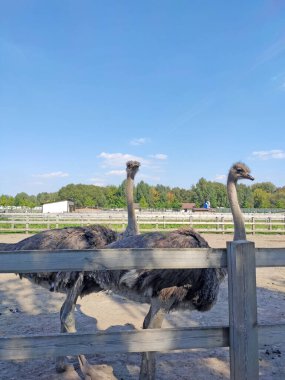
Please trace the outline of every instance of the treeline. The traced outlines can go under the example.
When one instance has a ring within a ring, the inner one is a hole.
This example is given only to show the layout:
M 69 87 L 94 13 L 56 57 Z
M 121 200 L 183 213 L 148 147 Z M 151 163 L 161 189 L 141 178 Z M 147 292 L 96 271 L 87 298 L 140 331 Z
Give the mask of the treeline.
M 15 197 L 7 195 L 0 195 L 0 206 L 23 206 L 31 208 L 47 203 L 64 200 L 69 200 L 74 201 L 76 207 L 92 207 L 108 209 L 126 207 L 125 186 L 125 180 L 121 185 L 101 187 L 92 185 L 76 184 L 70 184 L 53 193 L 42 192 L 37 195 L 29 195 L 24 192 L 18 193 Z M 201 178 L 198 182 L 189 189 L 185 189 L 177 187 L 173 188 L 161 185 L 151 186 L 143 181 L 139 182 L 135 188 L 134 196 L 135 202 L 139 204 L 141 208 L 164 209 L 180 209 L 183 202 L 188 202 L 195 203 L 196 207 L 202 207 L 206 199 L 211 202 L 211 207 L 215 208 L 220 207 L 229 207 L 226 188 L 224 184 L 218 182 L 214 182 Z M 264 182 L 247 186 L 243 184 L 238 184 L 238 194 L 240 203 L 242 208 L 285 208 L 285 187 L 278 188 L 270 182 Z

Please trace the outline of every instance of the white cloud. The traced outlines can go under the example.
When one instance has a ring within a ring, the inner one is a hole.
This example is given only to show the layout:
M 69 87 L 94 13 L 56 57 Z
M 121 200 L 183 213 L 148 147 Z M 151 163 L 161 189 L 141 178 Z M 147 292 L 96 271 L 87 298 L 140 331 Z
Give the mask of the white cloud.
M 131 146 L 132 145 L 137 146 L 145 144 L 147 141 L 147 139 L 145 138 L 136 138 L 130 141 Z
M 147 158 L 137 156 L 125 153 L 111 153 L 103 152 L 96 156 L 102 160 L 102 167 L 105 172 L 101 173 L 101 177 L 107 182 L 110 177 L 117 177 L 118 179 L 122 178 L 126 176 L 126 162 L 130 160 L 135 160 L 140 162 L 141 166 L 139 174 L 138 173 L 139 178 L 146 178 L 153 181 L 159 181 L 160 179 L 159 175 L 162 171 L 161 167 L 163 162 L 169 157 L 165 154 L 160 153 L 152 155 Z
M 256 151 L 252 153 L 252 156 L 257 159 L 265 160 L 272 159 L 285 159 L 285 152 L 282 150 L 281 150 L 275 149 L 277 150 L 261 151 Z
M 155 155 L 150 155 L 151 158 L 158 160 L 165 160 L 169 157 L 165 154 L 153 154 Z
M 126 171 L 124 170 L 112 170 L 108 172 L 107 171 L 106 175 L 112 175 L 119 176 L 126 175 Z
M 221 175 L 217 175 L 214 179 L 216 181 L 222 181 L 226 179 L 226 175 L 222 174 Z
M 69 175 L 70 174 L 61 171 L 57 171 L 57 172 L 46 173 L 42 174 L 34 175 L 35 177 L 44 178 L 59 178 L 68 177 Z
M 105 161 L 103 161 L 103 166 L 106 167 L 125 167 L 127 161 L 131 160 L 135 160 L 145 164 L 147 163 L 147 161 L 140 157 L 128 154 L 116 153 L 111 153 L 101 152 L 97 157 L 101 158 Z

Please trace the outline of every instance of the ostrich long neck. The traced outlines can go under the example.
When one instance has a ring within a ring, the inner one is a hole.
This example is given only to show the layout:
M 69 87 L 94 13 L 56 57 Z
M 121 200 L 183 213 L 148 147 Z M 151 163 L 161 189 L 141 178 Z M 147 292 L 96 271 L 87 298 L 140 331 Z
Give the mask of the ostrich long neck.
M 124 231 L 124 236 L 133 236 L 138 234 L 138 229 L 137 224 L 134 207 L 133 191 L 134 181 L 131 177 L 132 176 L 128 175 L 126 185 L 127 204 L 128 212 L 128 225 L 125 232 Z
M 236 183 L 229 175 L 229 178 L 227 184 L 227 189 L 229 201 L 233 216 L 234 226 L 234 240 L 246 240 L 246 236 L 245 227 L 243 216 L 239 205 L 236 187 Z

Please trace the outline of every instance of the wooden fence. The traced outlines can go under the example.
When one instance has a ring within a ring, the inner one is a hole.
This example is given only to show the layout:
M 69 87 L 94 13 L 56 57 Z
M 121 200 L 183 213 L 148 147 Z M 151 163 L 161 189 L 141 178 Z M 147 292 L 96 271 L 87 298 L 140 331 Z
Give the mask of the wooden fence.
M 71 226 L 85 226 L 93 224 L 100 224 L 105 225 L 118 231 L 124 231 L 127 224 L 127 214 L 123 212 L 104 213 L 80 214 L 81 213 L 59 214 L 37 214 L 33 213 L 29 214 L 10 213 L 0 214 L 0 232 L 23 232 L 28 233 L 39 232 L 43 230 Z M 233 221 L 231 213 L 226 214 L 216 213 L 193 213 L 189 214 L 177 213 L 142 213 L 137 213 L 137 222 L 140 230 L 145 231 L 162 230 L 166 231 L 178 227 L 185 227 L 189 226 L 195 228 L 198 232 L 233 233 Z M 285 214 L 244 214 L 245 224 L 247 233 L 251 234 L 262 233 L 272 233 L 285 234 Z
M 51 334 L 47 336 L 13 336 L 0 338 L 0 360 L 27 359 L 68 355 L 123 352 L 165 351 L 197 348 L 230 347 L 231 380 L 240 380 L 247 379 L 258 380 L 258 346 L 285 343 L 285 324 L 275 325 L 257 325 L 256 284 L 256 267 L 285 266 L 285 248 L 255 249 L 254 243 L 246 241 L 228 242 L 227 249 L 130 249 L 112 250 L 108 249 L 75 251 L 71 250 L 53 251 L 34 251 L 0 252 L 0 273 L 22 272 L 23 273 L 57 271 L 120 269 L 161 269 L 228 267 L 229 303 L 229 326 L 215 327 L 211 326 L 196 328 L 176 328 L 115 332 L 95 332 L 67 334 Z

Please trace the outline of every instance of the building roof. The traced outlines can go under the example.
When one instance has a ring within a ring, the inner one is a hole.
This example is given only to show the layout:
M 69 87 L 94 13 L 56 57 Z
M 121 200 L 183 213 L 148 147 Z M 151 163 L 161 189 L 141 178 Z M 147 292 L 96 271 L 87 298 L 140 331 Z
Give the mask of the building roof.
M 195 203 L 182 203 L 182 204 L 181 208 L 184 209 L 193 209 L 195 207 Z
M 74 205 L 74 202 L 69 200 L 61 200 L 63 201 L 49 202 L 42 204 L 45 205 L 49 205 L 54 204 L 52 205 L 56 204 L 63 203 L 68 203 L 70 205 Z

